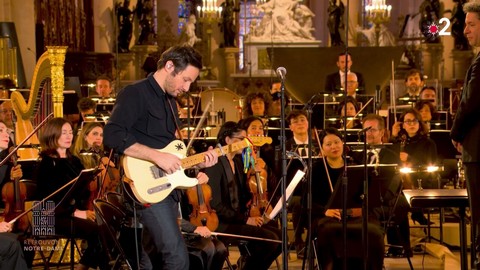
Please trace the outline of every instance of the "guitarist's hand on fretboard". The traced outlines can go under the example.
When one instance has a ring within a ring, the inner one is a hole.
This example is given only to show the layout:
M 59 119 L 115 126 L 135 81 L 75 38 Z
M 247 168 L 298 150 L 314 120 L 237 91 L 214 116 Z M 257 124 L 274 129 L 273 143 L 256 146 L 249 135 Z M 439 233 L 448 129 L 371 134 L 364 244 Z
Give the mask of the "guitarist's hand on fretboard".
M 214 150 L 212 146 L 211 145 L 208 149 L 208 151 L 204 152 L 205 161 L 199 164 L 198 163 L 198 168 L 203 168 L 210 167 L 214 165 L 218 162 L 218 155 L 216 151 Z

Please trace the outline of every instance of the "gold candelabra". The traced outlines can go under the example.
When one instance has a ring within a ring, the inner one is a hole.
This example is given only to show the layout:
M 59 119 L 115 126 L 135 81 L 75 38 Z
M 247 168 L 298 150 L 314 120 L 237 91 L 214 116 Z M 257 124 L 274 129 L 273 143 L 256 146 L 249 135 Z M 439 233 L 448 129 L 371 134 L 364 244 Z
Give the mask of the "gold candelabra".
M 386 23 L 390 21 L 390 17 L 392 6 L 390 5 L 386 5 L 386 0 L 371 0 L 370 4 L 365 6 L 366 15 L 366 19 L 370 22 L 374 24 L 376 37 L 376 45 L 379 46 L 379 39 L 380 35 L 381 25 Z
M 207 50 L 205 59 L 204 63 L 205 67 L 205 72 L 201 79 L 210 80 L 216 80 L 216 76 L 211 72 L 211 51 L 212 47 L 211 43 L 213 30 L 212 25 L 213 23 L 217 23 L 221 21 L 222 13 L 222 7 L 217 6 L 217 0 L 203 0 L 201 5 L 197 6 L 197 14 L 200 22 L 205 23 L 206 27 L 206 40 Z

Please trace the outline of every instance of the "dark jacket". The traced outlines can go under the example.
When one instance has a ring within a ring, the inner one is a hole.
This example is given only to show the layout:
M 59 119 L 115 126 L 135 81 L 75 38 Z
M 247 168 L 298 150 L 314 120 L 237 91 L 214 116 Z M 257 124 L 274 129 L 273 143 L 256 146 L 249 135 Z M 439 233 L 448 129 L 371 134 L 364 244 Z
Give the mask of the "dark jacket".
M 479 162 L 480 160 L 480 92 L 478 91 L 480 87 L 480 58 L 478 54 L 469 68 L 466 75 L 461 100 L 453 124 L 451 131 L 451 138 L 456 141 L 462 143 L 463 147 L 463 162 Z
M 341 90 L 341 84 L 340 80 L 341 80 L 339 71 L 335 71 L 337 72 L 327 75 L 325 82 L 325 87 L 324 91 L 329 93 L 333 93 L 340 92 Z M 365 85 L 363 77 L 364 76 L 360 73 L 352 71 L 352 72 L 356 74 L 358 83 L 359 93 L 364 93 L 365 91 Z

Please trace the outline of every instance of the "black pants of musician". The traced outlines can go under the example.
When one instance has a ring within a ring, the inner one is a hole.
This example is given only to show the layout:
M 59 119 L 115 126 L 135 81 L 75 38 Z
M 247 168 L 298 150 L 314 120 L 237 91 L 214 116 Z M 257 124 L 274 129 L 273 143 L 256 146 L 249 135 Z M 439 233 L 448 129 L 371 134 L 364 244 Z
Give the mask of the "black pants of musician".
M 252 240 L 248 240 L 247 247 L 249 254 L 242 254 L 244 261 L 242 269 L 265 270 L 269 268 L 270 266 L 281 253 L 281 244 L 266 241 Z M 276 240 L 281 240 L 281 231 L 273 226 L 267 225 L 260 227 L 253 226 L 245 224 L 220 224 L 217 230 L 219 232 L 231 234 L 255 237 Z M 239 239 L 230 239 L 234 241 Z
M 221 270 L 225 261 L 228 256 L 228 252 L 227 249 L 223 243 L 217 239 L 211 238 L 205 238 L 198 236 L 192 237 L 185 237 L 187 248 L 189 253 L 190 261 L 190 269 L 201 270 Z
M 101 269 L 109 269 L 107 256 L 105 250 L 103 250 L 100 242 L 99 235 L 98 225 L 94 222 L 86 219 L 77 218 L 75 217 L 73 221 L 74 226 L 74 230 L 73 234 L 74 238 L 86 239 L 88 245 L 87 249 L 84 251 L 79 263 L 85 265 L 91 268 L 97 268 L 97 266 Z M 71 217 L 59 217 L 55 219 L 55 233 L 61 235 L 70 236 L 71 232 Z
M 189 269 L 189 263 L 187 247 L 179 229 L 177 221 L 178 213 L 178 194 L 174 191 L 162 201 L 140 211 L 141 219 L 143 226 L 142 244 L 150 259 L 153 269 L 184 270 Z
M 26 263 L 21 245 L 17 239 L 17 235 L 10 233 L 0 233 L 0 270 L 9 270 L 13 269 L 20 270 L 27 270 L 28 268 Z
M 475 263 L 477 270 L 480 270 L 480 259 L 479 255 L 480 251 L 480 234 L 479 236 L 480 228 L 480 162 L 464 162 L 465 173 L 467 184 L 467 188 L 469 196 L 471 215 L 472 223 L 475 227 L 475 245 L 477 256 Z
M 315 233 L 317 240 L 316 244 L 317 248 L 319 262 L 322 266 L 322 269 L 329 269 L 328 266 L 333 265 L 333 269 L 341 269 L 341 260 L 339 260 L 343 255 L 343 237 L 342 222 L 330 217 L 324 217 L 317 220 Z M 349 269 L 362 269 L 357 261 L 359 260 L 363 262 L 363 258 L 362 227 L 362 218 L 353 218 L 348 221 L 347 226 L 347 261 Z M 377 224 L 368 222 L 368 252 L 367 269 L 374 270 L 383 270 L 384 246 L 384 235 L 381 227 Z M 351 265 L 350 260 L 355 260 L 355 265 Z M 337 267 L 339 264 L 340 268 Z

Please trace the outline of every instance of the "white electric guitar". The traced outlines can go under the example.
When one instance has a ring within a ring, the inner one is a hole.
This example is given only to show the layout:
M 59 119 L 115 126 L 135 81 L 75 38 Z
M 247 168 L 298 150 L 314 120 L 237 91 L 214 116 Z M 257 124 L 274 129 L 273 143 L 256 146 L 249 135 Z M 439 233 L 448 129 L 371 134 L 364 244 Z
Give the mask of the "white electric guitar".
M 201 153 L 186 157 L 186 146 L 181 140 L 175 140 L 162 149 L 157 151 L 173 154 L 182 159 L 182 168 L 171 174 L 167 174 L 155 164 L 149 161 L 144 160 L 128 156 L 124 156 L 122 164 L 130 187 L 137 200 L 142 203 L 156 203 L 161 201 L 165 198 L 176 188 L 187 188 L 192 187 L 198 184 L 198 179 L 187 177 L 183 171 L 205 161 L 205 154 Z M 269 137 L 250 137 L 241 141 L 215 149 L 219 156 L 240 150 L 253 144 L 253 146 L 261 146 L 264 144 L 270 144 L 273 140 Z

